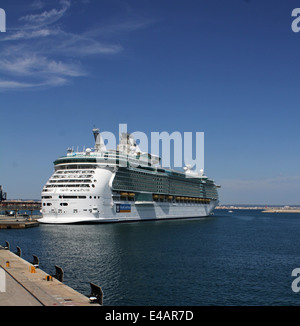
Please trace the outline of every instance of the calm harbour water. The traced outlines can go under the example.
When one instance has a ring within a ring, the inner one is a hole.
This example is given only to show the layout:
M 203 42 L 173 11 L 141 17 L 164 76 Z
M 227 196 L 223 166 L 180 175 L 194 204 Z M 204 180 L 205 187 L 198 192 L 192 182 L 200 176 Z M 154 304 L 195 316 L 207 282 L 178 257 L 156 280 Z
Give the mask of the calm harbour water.
M 104 293 L 104 306 L 145 306 L 154 305 L 159 306 L 168 305 L 172 306 L 225 305 L 300 305 L 300 293 L 294 293 L 291 287 L 292 281 L 296 278 L 291 276 L 292 270 L 300 267 L 300 214 L 270 214 L 255 210 L 234 210 L 231 214 L 226 210 L 216 210 L 214 216 L 195 220 L 155 221 L 138 223 L 87 225 L 41 225 L 36 228 L 21 230 L 0 230 L 0 245 L 9 240 L 13 253 L 18 245 L 22 250 L 22 258 L 32 262 L 32 254 L 37 255 L 40 260 L 40 268 L 50 274 L 54 274 L 54 266 L 58 265 L 64 269 L 64 283 L 86 295 L 90 293 L 89 281 L 101 286 Z

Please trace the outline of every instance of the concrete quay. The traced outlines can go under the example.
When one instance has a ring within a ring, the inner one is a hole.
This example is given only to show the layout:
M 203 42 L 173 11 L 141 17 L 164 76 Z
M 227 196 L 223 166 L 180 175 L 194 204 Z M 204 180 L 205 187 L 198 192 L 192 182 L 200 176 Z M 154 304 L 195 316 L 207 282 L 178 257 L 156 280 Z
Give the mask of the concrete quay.
M 39 226 L 39 222 L 33 217 L 34 218 L 25 218 L 20 216 L 14 217 L 7 216 L 3 215 L 0 215 L 0 229 L 22 229 L 26 228 L 35 227 Z
M 91 303 L 91 300 L 87 297 L 64 284 L 20 257 L 8 250 L 1 247 L 0 252 L 0 306 L 99 306 L 99 304 Z

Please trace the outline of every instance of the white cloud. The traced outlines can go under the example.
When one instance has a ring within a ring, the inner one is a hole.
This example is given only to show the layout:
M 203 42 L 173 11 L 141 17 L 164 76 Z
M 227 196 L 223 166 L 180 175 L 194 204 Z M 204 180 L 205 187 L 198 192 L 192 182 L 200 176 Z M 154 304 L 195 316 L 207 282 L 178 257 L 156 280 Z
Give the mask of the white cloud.
M 58 3 L 60 7 L 42 11 L 41 13 L 29 14 L 22 17 L 18 20 L 24 24 L 18 29 L 14 28 L 1 39 L 2 45 L 0 51 L 0 69 L 2 73 L 2 78 L 0 81 L 0 90 L 24 89 L 45 87 L 48 86 L 61 86 L 66 84 L 74 78 L 87 75 L 86 71 L 79 60 L 91 55 L 111 55 L 119 53 L 123 48 L 118 45 L 99 42 L 95 37 L 66 32 L 56 23 L 62 19 L 71 6 L 71 0 L 60 0 Z M 32 2 L 31 10 L 40 10 L 46 6 L 45 2 L 37 1 Z M 69 59 L 74 57 L 79 59 Z
M 7 72 L 14 75 L 25 76 L 29 77 L 30 76 L 36 79 L 41 79 L 51 78 L 54 76 L 62 76 L 66 77 L 68 76 L 75 77 L 84 76 L 86 73 L 82 70 L 78 64 L 66 63 L 61 62 L 63 61 L 56 61 L 43 56 L 24 54 L 26 55 L 11 58 L 7 59 L 0 60 L 0 68 L 3 72 Z
M 31 83 L 19 81 L 5 80 L 0 80 L 0 91 L 22 89 L 34 89 L 38 87 L 40 88 L 47 87 L 53 87 L 60 86 L 68 84 L 68 80 L 64 78 L 60 77 L 53 77 L 40 82 Z
M 0 42 L 10 41 L 23 40 L 27 40 L 36 38 L 47 37 L 51 35 L 56 35 L 60 32 L 57 30 L 49 29 L 47 28 L 43 28 L 45 29 L 35 30 L 20 30 L 13 34 L 9 34 L 5 37 L 1 39 L 0 38 Z
M 4 80 L 0 80 L 0 89 L 12 89 L 27 88 L 35 86 L 33 84 L 25 83 L 14 81 Z
M 116 54 L 123 50 L 122 49 L 121 45 L 102 43 L 95 39 L 84 34 L 80 35 L 72 33 L 68 33 L 61 30 L 58 36 L 58 39 L 55 40 L 56 44 L 55 49 L 53 46 L 54 51 L 65 55 L 71 55 L 75 53 L 78 56 L 82 56 L 102 54 Z
M 36 26 L 47 25 L 52 24 L 62 18 L 66 11 L 70 8 L 71 4 L 72 3 L 68 0 L 61 0 L 60 3 L 62 7 L 63 8 L 59 9 L 54 8 L 48 11 L 45 11 L 39 14 L 32 14 L 21 17 L 20 20 L 25 22 L 36 27 Z
M 62 26 L 61 22 L 65 16 L 71 9 L 71 0 L 54 0 L 50 2 L 42 0 L 35 0 L 27 7 L 32 13 L 24 15 L 18 19 L 22 25 L 18 27 L 11 27 L 9 31 L 0 40 L 1 44 L 0 51 L 0 67 L 2 74 L 0 84 L 0 90 L 34 88 L 49 86 L 59 86 L 64 85 L 69 82 L 74 78 L 81 77 L 87 75 L 87 71 L 82 63 L 88 56 L 111 55 L 115 55 L 121 52 L 124 48 L 118 43 L 113 43 L 108 40 L 120 33 L 127 33 L 144 28 L 152 22 L 145 20 L 134 19 L 130 21 L 119 22 L 113 25 L 104 26 L 80 33 L 74 33 L 65 31 Z M 76 5 L 80 4 L 88 6 L 90 0 L 78 0 Z M 49 8 L 54 2 L 56 6 Z
M 32 4 L 30 6 L 31 9 L 36 10 L 42 10 L 40 9 L 44 8 L 45 4 L 43 1 L 39 0 L 34 0 Z

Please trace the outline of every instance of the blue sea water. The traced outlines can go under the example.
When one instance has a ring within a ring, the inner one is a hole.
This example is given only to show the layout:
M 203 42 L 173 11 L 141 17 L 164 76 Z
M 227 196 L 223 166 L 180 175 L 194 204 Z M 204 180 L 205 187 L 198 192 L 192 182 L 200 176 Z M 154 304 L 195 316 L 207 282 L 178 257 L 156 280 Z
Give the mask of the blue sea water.
M 104 306 L 167 306 L 234 305 L 300 305 L 300 294 L 292 291 L 291 285 L 295 277 L 291 276 L 293 269 L 300 268 L 300 214 L 263 213 L 259 210 L 234 210 L 231 214 L 226 210 L 216 210 L 214 216 L 191 220 L 155 221 L 119 224 L 79 225 L 41 225 L 37 228 L 18 230 L 0 230 L 0 245 L 9 240 L 12 251 L 16 252 L 16 245 L 21 248 L 23 258 L 32 262 L 32 254 L 37 255 L 40 260 L 40 268 L 50 274 L 54 274 L 54 266 L 58 265 L 64 269 L 64 283 L 86 295 L 90 293 L 89 281 L 100 285 L 104 293 Z

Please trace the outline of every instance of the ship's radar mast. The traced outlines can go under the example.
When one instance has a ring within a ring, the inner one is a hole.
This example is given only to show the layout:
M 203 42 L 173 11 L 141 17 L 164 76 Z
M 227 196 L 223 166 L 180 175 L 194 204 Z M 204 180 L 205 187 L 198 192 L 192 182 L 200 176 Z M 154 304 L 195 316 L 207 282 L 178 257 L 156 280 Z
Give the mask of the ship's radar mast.
M 100 132 L 98 128 L 94 128 L 93 131 L 94 136 L 95 140 L 95 152 L 97 152 L 106 151 L 106 147 L 101 136 Z

